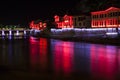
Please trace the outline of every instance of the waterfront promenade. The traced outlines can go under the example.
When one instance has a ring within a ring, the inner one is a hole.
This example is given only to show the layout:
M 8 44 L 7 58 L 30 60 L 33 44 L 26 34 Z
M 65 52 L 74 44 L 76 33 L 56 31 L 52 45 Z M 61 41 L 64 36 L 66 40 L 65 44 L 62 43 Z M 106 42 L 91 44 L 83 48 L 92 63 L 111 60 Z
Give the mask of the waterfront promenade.
M 120 28 L 118 28 L 118 30 L 115 28 L 88 28 L 90 29 L 86 28 L 88 29 L 82 28 L 84 29 L 51 29 L 51 36 L 50 36 L 51 38 L 64 40 L 71 41 L 78 41 L 87 42 L 94 43 L 105 44 L 116 45 L 120 45 L 120 33 L 119 35 L 120 31 Z
M 16 29 L 0 29 L 0 35 L 1 37 L 6 36 L 4 37 L 9 36 L 19 36 L 30 35 L 30 29 L 18 28 L 14 28 Z

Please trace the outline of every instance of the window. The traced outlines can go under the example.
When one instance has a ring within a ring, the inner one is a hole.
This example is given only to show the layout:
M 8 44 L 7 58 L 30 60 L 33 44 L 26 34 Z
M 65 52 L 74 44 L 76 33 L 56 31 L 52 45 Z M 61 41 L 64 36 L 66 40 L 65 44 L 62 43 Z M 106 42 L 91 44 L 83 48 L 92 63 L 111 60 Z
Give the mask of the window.
M 78 21 L 83 21 L 85 18 L 86 17 L 78 17 Z
M 105 17 L 108 17 L 106 16 L 108 15 L 104 14 Z
M 96 18 L 98 18 L 98 15 L 96 15 Z
M 120 16 L 120 12 L 118 12 L 119 17 Z
M 110 25 L 112 25 L 112 20 L 110 20 Z
M 79 26 L 81 26 L 81 23 L 79 23 Z
M 85 26 L 85 22 L 83 22 L 83 26 Z

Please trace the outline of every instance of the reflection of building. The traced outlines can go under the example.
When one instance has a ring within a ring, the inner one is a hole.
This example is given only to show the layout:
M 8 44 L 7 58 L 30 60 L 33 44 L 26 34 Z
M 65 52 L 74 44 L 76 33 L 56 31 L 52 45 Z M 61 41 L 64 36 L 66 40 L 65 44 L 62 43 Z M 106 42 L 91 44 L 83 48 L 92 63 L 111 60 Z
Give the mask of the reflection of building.
M 37 39 L 33 37 L 30 37 L 29 41 L 30 40 L 29 44 L 31 44 L 29 46 L 30 50 L 29 48 L 30 52 L 30 62 L 31 66 L 30 64 L 31 70 L 35 71 L 38 70 L 36 71 L 41 71 L 41 72 L 46 70 L 47 68 L 47 60 L 48 62 L 47 58 L 48 60 L 47 56 L 48 48 L 48 43 L 46 38 L 43 38 Z
M 65 17 L 60 17 L 56 15 L 54 16 L 55 20 L 56 25 L 57 23 L 57 28 L 73 28 L 73 16 L 65 15 L 63 16 Z
M 120 8 L 112 7 L 111 7 L 103 11 L 101 11 L 91 12 L 91 13 L 92 18 L 91 27 L 119 27 L 120 25 L 120 21 L 119 23 L 120 17 Z
M 44 22 L 40 22 L 42 21 L 35 23 L 35 21 L 32 21 L 30 24 L 30 28 L 33 29 L 41 30 L 45 28 L 46 27 L 46 23 Z
M 70 75 L 73 69 L 73 62 L 74 48 L 74 44 L 70 42 L 65 42 L 53 40 L 51 40 L 51 44 L 55 44 L 50 46 L 52 47 L 51 48 L 53 52 L 52 56 L 53 55 L 54 68 L 56 73 L 56 74 L 60 74 L 62 72 L 66 75 Z
M 74 16 L 73 19 L 73 24 L 75 28 L 81 28 L 85 27 L 89 28 L 91 25 L 91 17 L 86 15 L 77 15 L 79 16 Z
M 118 73 L 118 72 L 120 68 L 118 67 L 117 67 L 119 63 L 119 58 L 120 56 L 116 55 L 119 53 L 120 49 L 117 48 L 113 46 L 108 46 L 104 47 L 100 45 L 99 46 L 95 45 L 91 45 L 90 50 L 91 48 L 90 53 L 91 56 L 90 57 L 91 70 L 91 74 L 94 76 L 98 76 L 102 78 L 100 79 L 111 80 L 115 80 L 116 78 L 115 74 Z

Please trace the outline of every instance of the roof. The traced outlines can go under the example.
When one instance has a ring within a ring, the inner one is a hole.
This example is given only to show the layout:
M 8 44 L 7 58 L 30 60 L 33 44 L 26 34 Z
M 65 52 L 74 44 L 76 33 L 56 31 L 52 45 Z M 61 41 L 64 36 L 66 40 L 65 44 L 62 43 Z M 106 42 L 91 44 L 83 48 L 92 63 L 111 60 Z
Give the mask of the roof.
M 109 11 L 118 10 L 120 10 L 120 8 L 114 7 L 109 7 L 108 9 L 100 11 L 97 11 L 91 12 L 92 14 L 97 13 L 105 13 Z

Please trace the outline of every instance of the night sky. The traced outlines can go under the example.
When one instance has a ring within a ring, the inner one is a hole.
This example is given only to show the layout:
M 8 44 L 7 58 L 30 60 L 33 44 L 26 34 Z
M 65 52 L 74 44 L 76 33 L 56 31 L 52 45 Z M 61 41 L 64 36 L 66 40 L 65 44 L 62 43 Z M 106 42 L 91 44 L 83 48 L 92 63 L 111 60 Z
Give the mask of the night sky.
M 49 20 L 53 18 L 55 14 L 62 15 L 63 15 L 71 10 L 79 1 L 75 0 L 52 0 L 54 1 L 50 0 L 20 0 L 22 1 L 18 0 L 4 0 L 0 2 L 0 24 L 11 25 L 13 24 L 14 25 L 20 24 L 21 25 L 28 25 L 28 23 L 32 20 L 38 20 L 36 19 L 46 20 L 48 19 Z
M 75 12 L 81 12 L 81 13 L 99 10 L 108 8 L 109 7 L 112 5 L 116 5 L 116 4 L 120 6 L 120 0 L 1 0 L 0 3 L 0 24 L 11 25 L 16 25 L 18 24 L 23 25 L 27 25 L 28 27 L 29 22 L 33 20 L 39 20 L 37 19 L 44 20 L 52 20 L 55 14 L 62 16 L 67 13 L 69 13 L 73 11 L 73 12 L 77 11 Z

